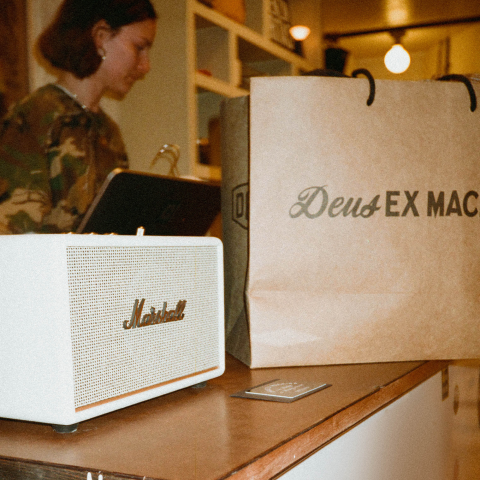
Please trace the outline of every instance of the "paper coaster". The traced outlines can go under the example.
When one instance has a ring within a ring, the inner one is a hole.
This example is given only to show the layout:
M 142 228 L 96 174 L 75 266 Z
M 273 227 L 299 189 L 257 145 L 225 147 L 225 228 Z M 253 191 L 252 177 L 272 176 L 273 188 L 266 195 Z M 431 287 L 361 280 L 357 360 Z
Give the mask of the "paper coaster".
M 276 379 L 245 390 L 233 394 L 232 397 L 245 398 L 273 401 L 288 403 L 292 402 L 331 386 L 330 384 L 322 383 L 313 383 L 299 382 L 288 380 Z

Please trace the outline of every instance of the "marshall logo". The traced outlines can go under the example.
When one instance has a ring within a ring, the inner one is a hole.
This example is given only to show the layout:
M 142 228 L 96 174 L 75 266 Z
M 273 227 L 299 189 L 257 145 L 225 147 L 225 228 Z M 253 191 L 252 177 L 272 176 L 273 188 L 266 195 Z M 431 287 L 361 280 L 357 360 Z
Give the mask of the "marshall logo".
M 156 311 L 154 307 L 150 307 L 150 312 L 142 316 L 143 306 L 144 308 L 145 299 L 140 300 L 136 299 L 134 304 L 131 319 L 123 321 L 123 329 L 131 329 L 164 323 L 179 321 L 184 319 L 184 312 L 186 304 L 186 300 L 180 300 L 174 310 L 167 310 L 167 302 L 164 302 L 161 310 Z

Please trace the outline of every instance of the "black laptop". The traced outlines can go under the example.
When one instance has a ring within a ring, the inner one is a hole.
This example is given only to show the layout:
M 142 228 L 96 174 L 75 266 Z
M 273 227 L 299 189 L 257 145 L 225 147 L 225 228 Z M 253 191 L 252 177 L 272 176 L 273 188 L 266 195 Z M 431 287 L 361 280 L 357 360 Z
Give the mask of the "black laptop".
M 121 169 L 115 169 L 110 173 L 79 226 L 76 233 L 85 233 L 135 235 L 139 227 L 144 227 L 144 235 L 193 236 L 205 236 L 221 208 L 221 193 L 219 184 L 181 178 L 170 177 Z

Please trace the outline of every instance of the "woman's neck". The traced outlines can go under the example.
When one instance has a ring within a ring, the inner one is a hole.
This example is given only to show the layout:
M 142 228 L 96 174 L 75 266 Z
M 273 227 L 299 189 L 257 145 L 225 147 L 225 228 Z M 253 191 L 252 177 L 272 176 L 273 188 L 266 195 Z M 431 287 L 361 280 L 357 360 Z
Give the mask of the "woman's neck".
M 65 89 L 71 96 L 75 98 L 82 107 L 93 112 L 98 112 L 100 108 L 100 101 L 104 93 L 95 82 L 88 78 L 80 79 L 68 72 L 66 72 L 58 78 L 57 84 Z

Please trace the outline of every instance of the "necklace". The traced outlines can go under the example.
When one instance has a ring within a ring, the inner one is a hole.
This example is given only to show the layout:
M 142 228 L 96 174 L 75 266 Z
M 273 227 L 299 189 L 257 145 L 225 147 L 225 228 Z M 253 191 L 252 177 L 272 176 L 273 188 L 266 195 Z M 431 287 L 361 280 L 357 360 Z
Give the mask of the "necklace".
M 69 91 L 68 89 L 57 83 L 55 83 L 56 88 L 57 87 L 70 97 L 76 101 L 82 108 L 83 110 L 88 111 L 89 111 L 89 109 L 86 105 L 79 101 L 77 94 L 75 94 Z

